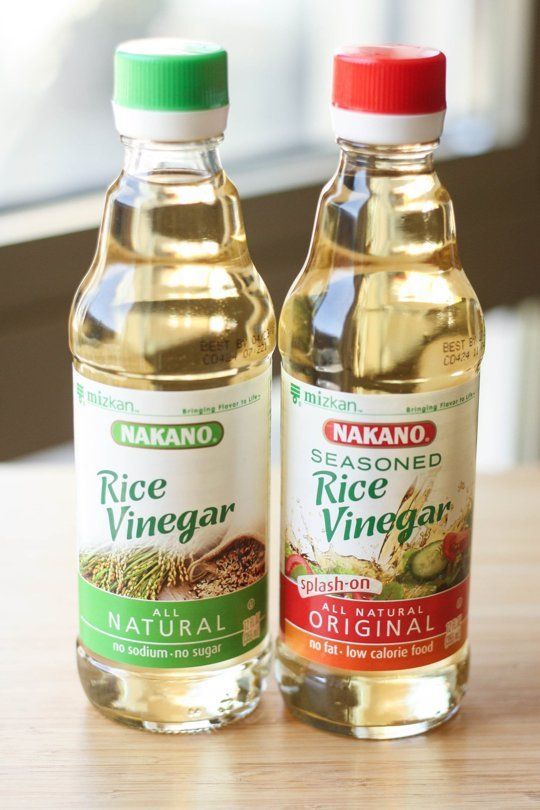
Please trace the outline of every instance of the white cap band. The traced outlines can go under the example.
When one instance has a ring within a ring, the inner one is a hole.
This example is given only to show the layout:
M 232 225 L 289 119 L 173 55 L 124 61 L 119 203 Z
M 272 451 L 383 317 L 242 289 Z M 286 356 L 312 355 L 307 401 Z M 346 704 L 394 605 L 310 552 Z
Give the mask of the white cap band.
M 349 141 L 359 143 L 385 145 L 398 145 L 430 142 L 438 139 L 442 133 L 445 114 L 445 110 L 429 114 L 403 115 L 371 113 L 341 108 L 331 105 L 332 126 L 337 137 Z
M 121 135 L 132 138 L 165 142 L 182 142 L 205 139 L 219 136 L 225 131 L 229 108 L 228 106 L 213 109 L 194 111 L 166 111 L 138 109 L 112 103 L 116 128 Z

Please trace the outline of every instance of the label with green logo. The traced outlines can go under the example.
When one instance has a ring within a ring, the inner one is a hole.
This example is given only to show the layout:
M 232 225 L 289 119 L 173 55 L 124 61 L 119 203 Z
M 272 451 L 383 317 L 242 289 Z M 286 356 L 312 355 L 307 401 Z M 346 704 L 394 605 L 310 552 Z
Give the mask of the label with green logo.
M 113 439 L 117 444 L 133 447 L 142 447 L 160 449 L 200 448 L 218 445 L 223 436 L 223 427 L 221 423 L 215 422 L 194 423 L 189 425 L 175 424 L 160 425 L 139 423 L 128 421 L 115 421 L 112 425 L 111 431 Z
M 266 615 L 269 457 L 270 370 L 247 382 L 203 391 L 177 392 L 145 391 L 101 385 L 74 371 L 74 393 L 79 571 L 80 640 L 92 653 L 119 663 L 156 668 L 188 668 L 230 662 L 252 652 L 264 641 L 267 630 Z

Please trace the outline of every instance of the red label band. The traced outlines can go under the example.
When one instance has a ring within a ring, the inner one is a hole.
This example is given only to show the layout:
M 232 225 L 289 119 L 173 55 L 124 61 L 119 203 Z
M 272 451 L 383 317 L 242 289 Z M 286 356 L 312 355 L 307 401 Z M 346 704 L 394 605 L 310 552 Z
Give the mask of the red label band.
M 282 633 L 287 644 L 299 654 L 315 662 L 344 669 L 371 671 L 403 669 L 421 666 L 438 661 L 456 652 L 466 640 L 468 603 L 469 577 L 452 588 L 433 595 L 414 599 L 386 601 L 364 598 L 354 599 L 332 596 L 300 597 L 296 581 L 281 575 L 281 599 Z
M 420 447 L 428 445 L 434 441 L 437 431 L 436 425 L 431 421 L 391 423 L 361 423 L 330 419 L 325 422 L 323 428 L 324 436 L 329 442 L 340 445 L 359 447 L 398 448 Z

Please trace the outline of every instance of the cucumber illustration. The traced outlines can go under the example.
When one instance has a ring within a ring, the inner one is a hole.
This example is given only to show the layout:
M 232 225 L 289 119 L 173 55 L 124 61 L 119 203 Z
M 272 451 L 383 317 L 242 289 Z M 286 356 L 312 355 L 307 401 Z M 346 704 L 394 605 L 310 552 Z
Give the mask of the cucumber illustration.
M 411 574 L 418 580 L 423 581 L 436 579 L 446 568 L 449 563 L 443 553 L 441 542 L 437 541 L 429 544 L 412 555 L 409 560 L 409 566 Z

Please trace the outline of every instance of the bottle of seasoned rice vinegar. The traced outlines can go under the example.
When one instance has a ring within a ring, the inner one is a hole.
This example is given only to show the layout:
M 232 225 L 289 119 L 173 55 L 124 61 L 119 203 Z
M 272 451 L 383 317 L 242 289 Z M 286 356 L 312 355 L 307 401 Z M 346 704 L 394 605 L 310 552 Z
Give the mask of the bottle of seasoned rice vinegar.
M 479 365 L 482 358 L 484 335 L 482 312 L 461 266 L 456 245 L 452 202 L 433 170 L 432 157 L 442 130 L 445 107 L 445 56 L 435 50 L 401 46 L 347 48 L 335 56 L 332 117 L 341 152 L 338 170 L 322 193 L 307 263 L 290 290 L 281 318 L 279 340 L 283 364 L 281 637 L 278 646 L 277 676 L 284 699 L 295 715 L 316 726 L 362 738 L 386 739 L 421 733 L 450 718 L 459 707 L 466 688 L 468 667 L 467 616 L 474 484 Z
M 270 359 L 274 346 L 275 323 L 269 294 L 254 267 L 248 251 L 237 192 L 221 168 L 218 151 L 228 112 L 226 52 L 212 44 L 165 39 L 126 42 L 116 50 L 114 114 L 125 150 L 124 169 L 108 191 L 96 256 L 76 295 L 71 315 L 70 343 L 74 361 L 74 394 L 78 508 L 80 627 L 77 654 L 80 677 L 88 698 L 106 715 L 128 724 L 159 732 L 192 732 L 217 727 L 248 714 L 257 703 L 268 671 L 267 574 Z

